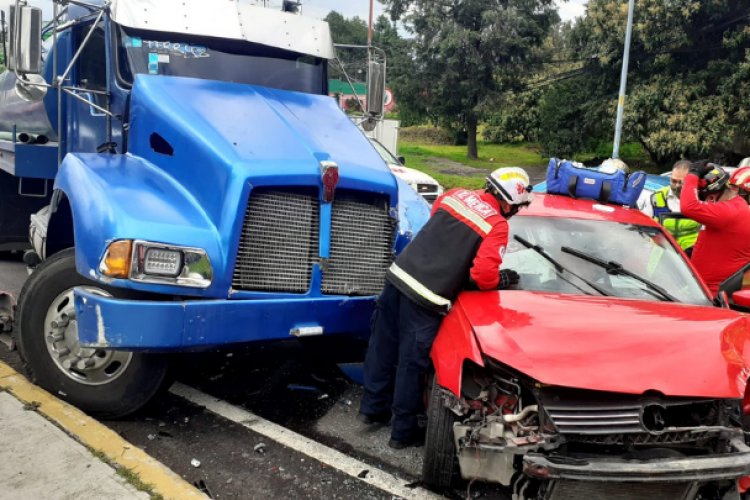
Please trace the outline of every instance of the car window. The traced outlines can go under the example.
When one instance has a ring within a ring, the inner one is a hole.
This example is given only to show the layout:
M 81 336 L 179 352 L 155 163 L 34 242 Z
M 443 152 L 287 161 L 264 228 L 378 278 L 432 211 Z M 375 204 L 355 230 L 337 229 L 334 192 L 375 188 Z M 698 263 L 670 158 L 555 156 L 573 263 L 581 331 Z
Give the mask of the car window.
M 682 256 L 672 245 L 660 228 L 607 221 L 596 221 L 547 217 L 517 216 L 510 221 L 511 233 L 510 242 L 504 261 L 504 267 L 512 268 L 521 274 L 521 288 L 526 290 L 549 291 L 578 294 L 599 294 L 597 288 L 612 296 L 648 300 L 664 300 L 660 295 L 642 281 L 621 273 L 612 273 L 596 264 L 562 251 L 565 247 L 602 261 L 618 263 L 624 269 L 653 283 L 681 302 L 693 304 L 709 305 L 710 301 Z M 554 266 L 538 252 L 523 245 L 513 238 L 517 234 L 530 243 L 541 247 L 555 260 L 570 271 L 557 272 Z

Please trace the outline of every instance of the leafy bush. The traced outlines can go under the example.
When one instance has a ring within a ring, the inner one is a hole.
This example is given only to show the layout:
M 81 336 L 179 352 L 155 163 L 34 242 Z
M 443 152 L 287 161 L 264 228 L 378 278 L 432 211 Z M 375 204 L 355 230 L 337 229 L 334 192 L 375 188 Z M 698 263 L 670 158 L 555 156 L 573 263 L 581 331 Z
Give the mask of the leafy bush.
M 400 138 L 404 141 L 413 143 L 428 144 L 438 144 L 449 145 L 454 143 L 454 137 L 448 132 L 441 128 L 423 125 L 421 126 L 405 127 L 400 129 Z

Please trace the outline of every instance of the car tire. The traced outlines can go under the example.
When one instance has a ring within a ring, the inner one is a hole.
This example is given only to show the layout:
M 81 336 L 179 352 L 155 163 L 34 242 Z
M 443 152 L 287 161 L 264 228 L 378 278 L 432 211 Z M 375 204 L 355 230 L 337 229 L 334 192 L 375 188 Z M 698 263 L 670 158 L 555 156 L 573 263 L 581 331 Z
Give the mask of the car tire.
M 428 403 L 428 418 L 422 474 L 422 479 L 425 484 L 440 491 L 456 486 L 460 480 L 458 460 L 453 435 L 453 426 L 458 417 L 445 406 L 441 394 L 442 389 L 438 386 L 436 378 L 433 378 Z
M 66 249 L 45 260 L 28 279 L 19 296 L 15 336 L 21 358 L 31 381 L 92 415 L 103 418 L 118 418 L 137 411 L 168 383 L 168 363 L 165 355 L 81 348 L 78 344 L 77 326 L 72 292 L 75 287 L 84 287 L 92 293 L 123 298 L 135 298 L 134 293 L 104 286 L 85 278 L 76 271 L 74 249 Z

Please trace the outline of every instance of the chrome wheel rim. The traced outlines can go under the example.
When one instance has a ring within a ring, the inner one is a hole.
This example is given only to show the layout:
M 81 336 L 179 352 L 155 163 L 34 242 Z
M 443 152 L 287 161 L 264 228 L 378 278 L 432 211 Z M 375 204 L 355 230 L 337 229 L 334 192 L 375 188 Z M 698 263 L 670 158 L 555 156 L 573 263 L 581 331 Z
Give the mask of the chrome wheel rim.
M 133 357 L 133 353 L 128 351 L 115 351 L 103 349 L 81 347 L 79 342 L 73 287 L 59 294 L 52 302 L 45 317 L 44 326 L 45 343 L 49 354 L 56 367 L 69 378 L 84 385 L 102 385 L 112 382 L 121 376 L 126 370 Z M 103 290 L 92 287 L 79 287 L 87 292 L 107 297 L 112 296 Z

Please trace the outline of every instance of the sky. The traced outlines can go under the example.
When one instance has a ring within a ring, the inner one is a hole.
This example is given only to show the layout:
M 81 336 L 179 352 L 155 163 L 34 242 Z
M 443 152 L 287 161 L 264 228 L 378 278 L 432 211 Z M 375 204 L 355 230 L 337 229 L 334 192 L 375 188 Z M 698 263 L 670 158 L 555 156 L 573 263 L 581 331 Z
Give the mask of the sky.
M 303 0 L 303 13 L 308 16 L 320 18 L 325 17 L 331 10 L 335 10 L 347 17 L 357 16 L 366 20 L 369 15 L 369 0 Z M 566 1 L 556 0 L 559 10 L 560 15 L 563 20 L 571 20 L 585 13 L 585 5 L 588 0 L 572 0 Z M 375 19 L 384 10 L 382 5 L 376 0 L 374 3 L 374 9 Z
M 357 16 L 366 20 L 369 15 L 369 0 L 302 0 L 304 15 L 319 18 L 325 17 L 331 10 L 335 10 L 347 17 Z M 586 0 L 570 0 L 566 1 L 556 0 L 559 8 L 560 15 L 563 20 L 571 20 L 576 17 L 584 15 Z M 51 0 L 29 0 L 30 5 L 43 7 L 45 20 L 51 18 Z M 375 0 L 374 5 L 375 18 L 384 11 L 382 4 Z M 7 11 L 8 5 L 13 4 L 15 0 L 0 0 L 0 9 Z M 280 5 L 281 0 L 270 0 L 271 5 Z

